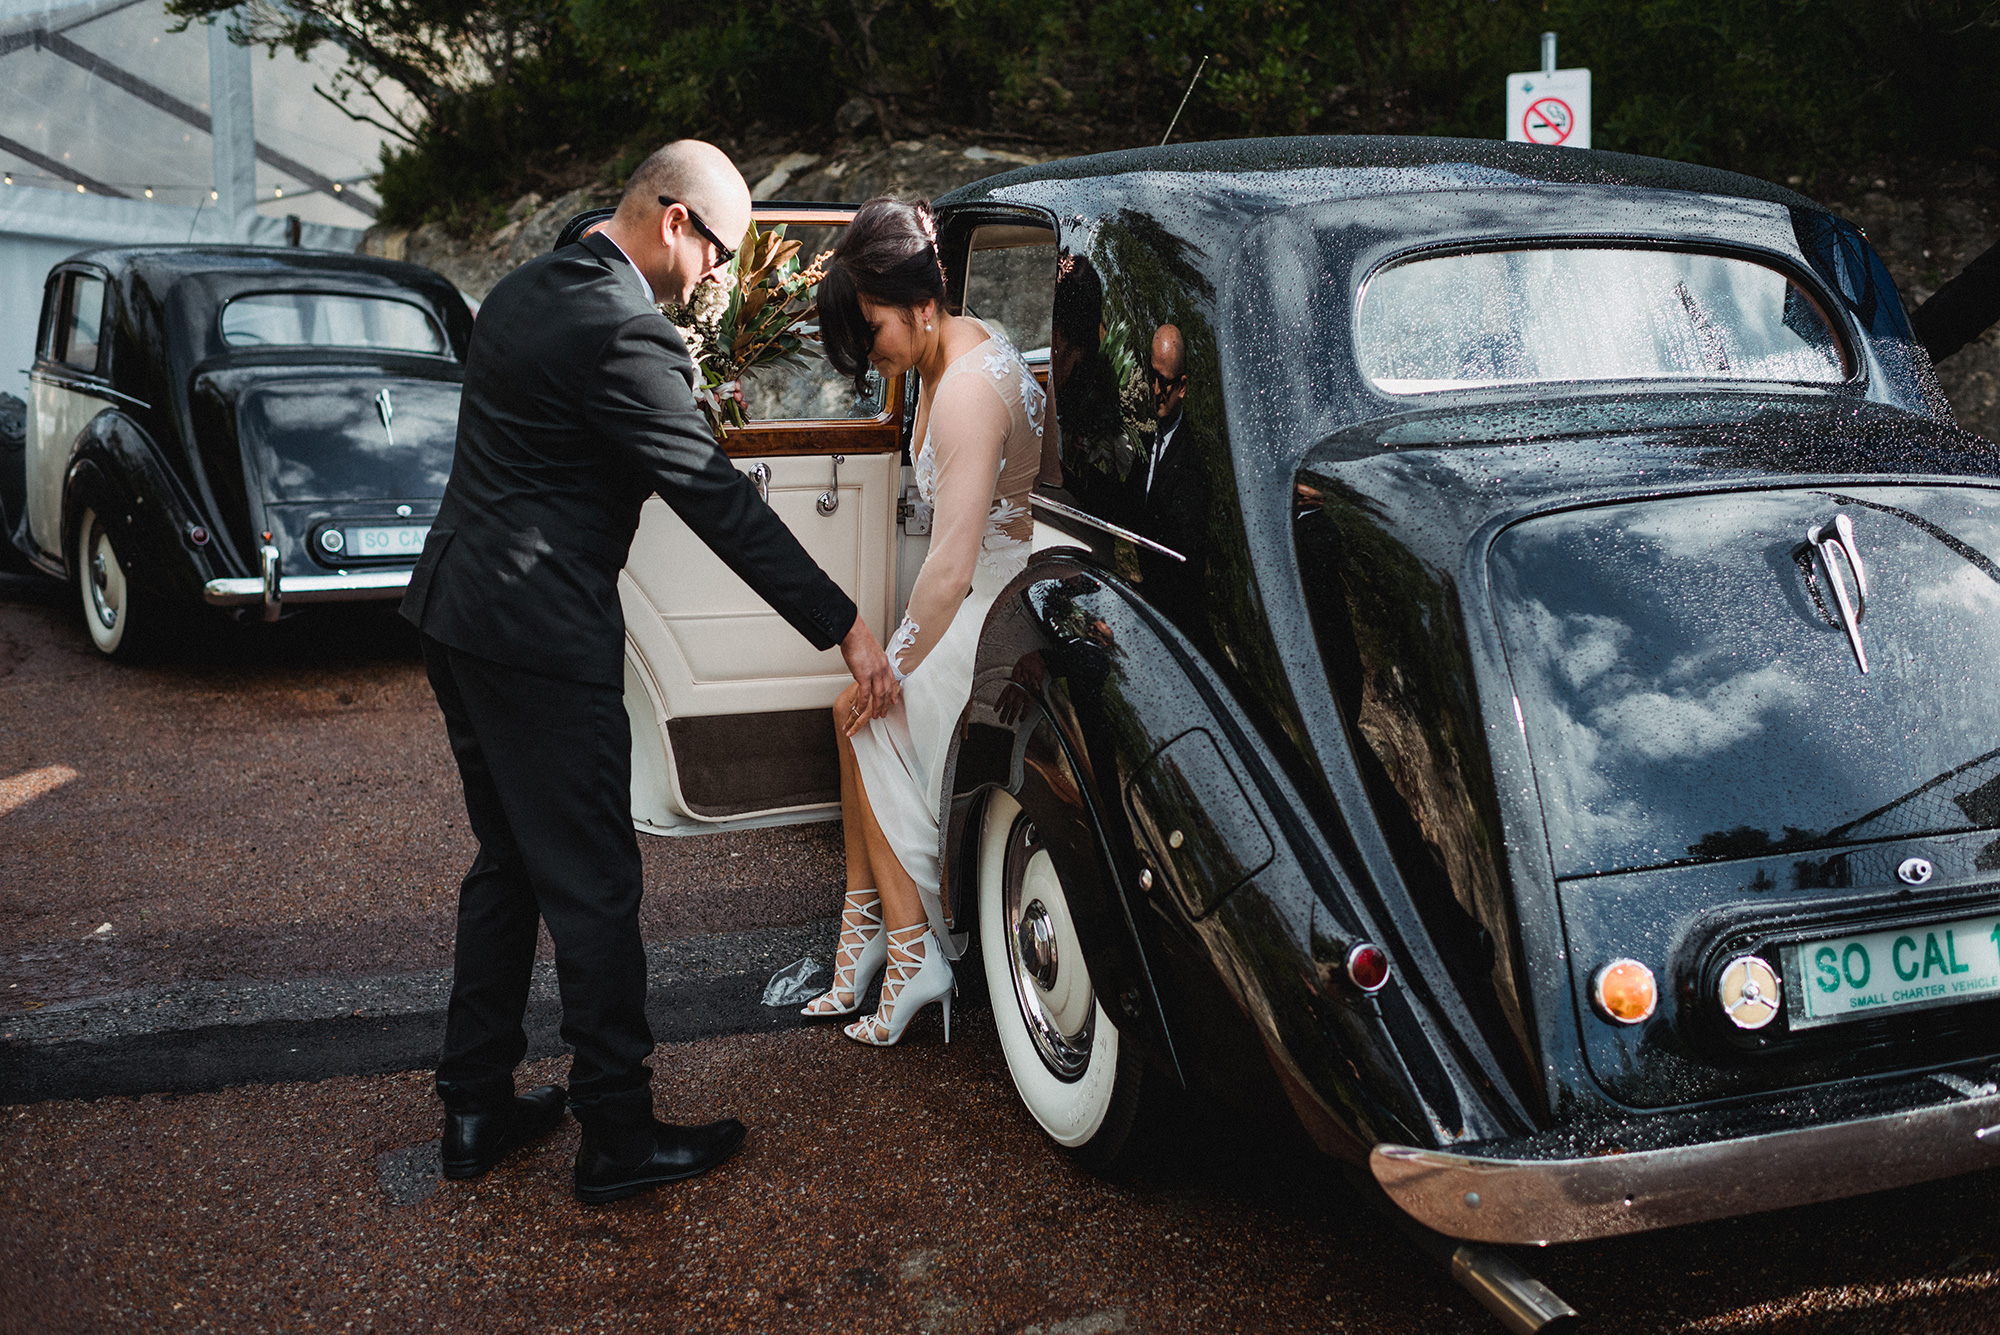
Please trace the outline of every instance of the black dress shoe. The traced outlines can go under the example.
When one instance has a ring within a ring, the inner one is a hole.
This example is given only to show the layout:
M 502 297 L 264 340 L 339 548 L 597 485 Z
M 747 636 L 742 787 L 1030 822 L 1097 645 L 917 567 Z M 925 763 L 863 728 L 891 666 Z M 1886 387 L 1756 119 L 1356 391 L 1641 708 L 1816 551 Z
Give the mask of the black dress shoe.
M 588 1126 L 576 1162 L 574 1181 L 577 1198 L 585 1204 L 602 1204 L 626 1198 L 655 1186 L 698 1176 L 726 1160 L 742 1145 L 747 1131 L 740 1121 L 728 1119 L 700 1126 L 682 1126 L 652 1121 L 650 1153 L 642 1130 L 636 1138 L 638 1159 L 614 1151 L 631 1147 L 632 1136 L 594 1135 Z
M 565 1090 L 555 1086 L 544 1086 L 524 1095 L 511 1097 L 499 1102 L 457 1107 L 447 1105 L 441 1148 L 443 1175 L 449 1179 L 469 1179 L 485 1174 L 513 1150 L 549 1134 L 561 1124 L 565 1108 Z

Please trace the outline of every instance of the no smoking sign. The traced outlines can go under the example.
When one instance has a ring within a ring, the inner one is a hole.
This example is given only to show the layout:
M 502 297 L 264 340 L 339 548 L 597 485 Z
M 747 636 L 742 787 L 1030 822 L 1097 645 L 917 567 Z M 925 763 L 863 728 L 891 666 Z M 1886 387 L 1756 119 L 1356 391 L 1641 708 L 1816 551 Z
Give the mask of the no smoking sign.
M 1509 74 L 1507 81 L 1507 140 L 1579 148 L 1590 148 L 1591 108 L 1591 77 L 1589 69 L 1565 69 Z
M 1561 99 L 1553 96 L 1544 96 L 1531 103 L 1523 119 L 1523 138 L 1529 142 L 1549 144 L 1562 144 L 1570 138 L 1576 126 L 1576 119 L 1570 106 Z

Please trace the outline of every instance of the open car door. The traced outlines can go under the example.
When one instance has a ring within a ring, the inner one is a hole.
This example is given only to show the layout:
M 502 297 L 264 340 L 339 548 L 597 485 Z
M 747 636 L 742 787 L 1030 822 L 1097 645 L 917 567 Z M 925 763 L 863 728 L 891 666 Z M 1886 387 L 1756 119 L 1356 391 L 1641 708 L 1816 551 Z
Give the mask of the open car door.
M 659 835 L 829 818 L 839 811 L 838 771 L 830 707 L 850 679 L 838 650 L 816 651 L 715 556 L 657 496 L 647 502 L 619 584 L 626 629 L 625 697 L 633 734 L 632 810 L 636 827 Z M 809 343 L 806 366 L 764 369 L 742 382 L 750 425 L 729 432 L 724 448 L 740 470 L 750 475 L 811 556 L 850 597 L 879 638 L 893 631 L 900 608 L 897 576 L 904 417 L 901 382 L 871 383 L 872 396 L 859 395 Z M 853 207 L 757 205 L 754 218 L 762 229 L 784 223 L 789 238 L 802 241 L 801 262 L 830 247 Z
M 697 539 L 661 500 L 647 502 L 619 584 L 627 634 L 625 698 L 633 732 L 632 811 L 637 828 L 655 834 L 687 834 L 833 818 L 839 811 L 838 766 L 830 708 L 850 679 L 837 650 L 815 651 Z M 761 371 L 743 384 L 750 424 L 729 433 L 723 446 L 738 468 L 751 476 L 808 552 L 850 597 L 880 639 L 892 634 L 928 546 L 928 527 L 904 500 L 909 490 L 906 386 L 899 380 L 858 396 L 811 345 L 805 367 Z M 1045 382 L 1055 260 L 1053 231 L 1022 217 L 944 219 L 945 262 L 953 304 L 988 321 L 1013 340 Z M 760 228 L 784 224 L 804 263 L 833 244 L 854 206 L 759 203 L 754 212 Z

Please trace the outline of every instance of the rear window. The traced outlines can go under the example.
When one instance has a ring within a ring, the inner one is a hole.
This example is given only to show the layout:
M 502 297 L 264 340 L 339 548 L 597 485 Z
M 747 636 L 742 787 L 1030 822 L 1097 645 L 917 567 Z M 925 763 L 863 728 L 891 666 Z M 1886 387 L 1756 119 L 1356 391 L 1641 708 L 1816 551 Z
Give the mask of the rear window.
M 1633 248 L 1533 248 L 1449 255 L 1406 261 L 1377 272 L 1362 288 L 1355 342 L 1365 376 L 1384 393 L 1406 395 L 1485 386 L 1582 381 L 1734 381 L 1838 383 L 1847 377 L 1839 342 L 1813 300 L 1782 273 L 1759 263 L 1717 255 Z
M 300 346 L 333 347 L 440 354 L 448 350 L 442 333 L 426 311 L 414 304 L 393 299 L 342 294 L 298 292 L 258 294 L 232 300 L 222 312 L 222 333 L 231 347 Z

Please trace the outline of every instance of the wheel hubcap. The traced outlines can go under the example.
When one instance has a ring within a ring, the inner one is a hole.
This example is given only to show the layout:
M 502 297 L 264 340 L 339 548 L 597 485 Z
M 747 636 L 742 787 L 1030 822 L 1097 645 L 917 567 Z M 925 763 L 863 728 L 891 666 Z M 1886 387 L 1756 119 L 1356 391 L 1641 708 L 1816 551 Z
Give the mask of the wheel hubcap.
M 1002 891 L 1002 911 L 1015 947 L 1011 953 L 1014 1000 L 1042 1062 L 1057 1079 L 1074 1082 L 1088 1069 L 1093 1043 L 1096 1006 L 1087 970 L 1082 967 L 1061 884 L 1046 850 L 1038 845 L 1033 825 L 1025 817 L 1017 821 L 1008 841 Z
M 1027 972 L 1042 991 L 1050 991 L 1055 987 L 1058 977 L 1058 956 L 1054 925 L 1046 908 L 1040 900 L 1034 900 L 1024 911 L 1017 930 L 1017 940 L 1020 966 Z

